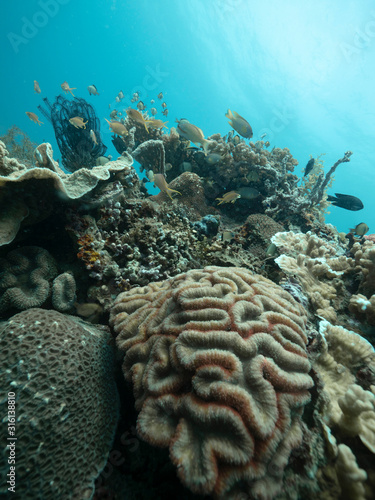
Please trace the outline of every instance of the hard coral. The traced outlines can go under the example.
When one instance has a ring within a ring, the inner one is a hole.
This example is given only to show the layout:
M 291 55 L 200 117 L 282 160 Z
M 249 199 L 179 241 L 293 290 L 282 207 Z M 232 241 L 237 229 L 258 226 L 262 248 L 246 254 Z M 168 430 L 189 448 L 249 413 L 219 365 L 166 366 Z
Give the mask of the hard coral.
M 112 443 L 118 416 L 118 399 L 112 371 L 113 357 L 109 333 L 104 327 L 100 329 L 75 318 L 54 311 L 31 309 L 14 316 L 0 328 L 0 363 L 3 368 L 0 374 L 0 386 L 5 391 L 14 393 L 16 412 L 16 458 L 16 498 L 24 500 L 49 499 L 92 499 L 95 480 L 105 465 Z M 3 452 L 0 459 L 0 495 L 9 496 L 6 473 L 9 473 L 8 453 Z M 0 403 L 1 415 L 6 415 L 7 398 L 3 397 Z
M 138 411 L 138 432 L 147 441 L 155 445 L 170 448 L 170 455 L 181 481 L 195 493 L 210 494 L 217 498 L 236 498 L 239 493 L 246 493 L 255 498 L 275 498 L 291 451 L 302 442 L 300 419 L 304 405 L 311 399 L 308 390 L 314 384 L 308 374 L 310 367 L 306 354 L 305 315 L 303 308 L 286 292 L 269 280 L 240 268 L 208 267 L 202 270 L 193 270 L 163 282 L 151 283 L 148 287 L 133 289 L 119 295 L 111 312 L 111 322 L 117 335 L 117 345 L 125 354 L 123 368 L 126 379 L 132 381 Z
M 39 307 L 44 304 L 50 293 L 50 282 L 57 274 L 57 270 L 55 262 L 52 256 L 45 249 L 35 246 L 28 246 L 19 248 L 8 253 L 5 258 L 0 259 L 0 314 L 10 309 L 24 310 L 33 307 Z

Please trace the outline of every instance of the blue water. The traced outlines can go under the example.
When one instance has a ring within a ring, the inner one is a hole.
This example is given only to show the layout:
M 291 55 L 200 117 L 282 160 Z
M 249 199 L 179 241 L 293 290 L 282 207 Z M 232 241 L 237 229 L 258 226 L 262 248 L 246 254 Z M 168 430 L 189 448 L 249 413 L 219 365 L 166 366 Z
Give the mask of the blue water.
M 287 147 L 299 162 L 296 172 L 299 176 L 309 158 L 323 153 L 327 171 L 348 149 L 354 152 L 351 162 L 338 166 L 332 192 L 351 194 L 360 198 L 366 207 L 360 212 L 351 212 L 332 206 L 326 220 L 344 231 L 364 220 L 370 227 L 370 233 L 375 232 L 375 180 L 374 169 L 375 103 L 374 96 L 375 66 L 375 6 L 372 0 L 302 2 L 298 0 L 255 2 L 248 0 L 103 0 L 94 2 L 86 0 L 22 0 L 3 4 L 0 23 L 1 31 L 0 135 L 15 123 L 36 142 L 48 141 L 53 145 L 55 158 L 60 158 L 52 127 L 48 122 L 40 127 L 27 118 L 25 111 L 34 111 L 46 123 L 37 106 L 45 95 L 52 101 L 61 91 L 60 85 L 64 81 L 77 88 L 76 95 L 84 98 L 94 105 L 101 122 L 108 154 L 118 157 L 110 141 L 110 133 L 103 117 L 108 117 L 109 108 L 126 109 L 133 91 L 140 90 L 142 100 L 150 107 L 149 100 L 162 91 L 169 108 L 168 125 L 173 126 L 175 118 L 185 118 L 202 128 L 206 136 L 219 132 L 224 136 L 230 129 L 224 114 L 228 108 L 237 111 L 249 121 L 254 131 L 254 140 L 266 131 L 272 146 Z M 126 96 L 120 107 L 113 101 L 121 89 Z M 94 83 L 101 96 L 89 96 L 87 87 Z M 33 94 L 33 79 L 39 82 L 43 94 Z

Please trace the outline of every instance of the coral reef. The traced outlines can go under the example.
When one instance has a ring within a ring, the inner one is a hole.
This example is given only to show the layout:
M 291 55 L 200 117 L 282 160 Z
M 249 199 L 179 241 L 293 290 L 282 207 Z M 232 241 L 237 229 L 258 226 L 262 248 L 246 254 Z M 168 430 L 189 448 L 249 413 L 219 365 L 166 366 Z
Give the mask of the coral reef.
M 37 498 L 92 498 L 95 480 L 105 465 L 112 443 L 118 418 L 118 397 L 113 375 L 113 350 L 109 344 L 110 335 L 104 327 L 99 328 L 72 317 L 56 312 L 36 308 L 17 314 L 0 326 L 0 358 L 1 362 L 0 385 L 6 392 L 14 394 L 16 413 L 16 488 L 17 498 L 33 500 Z M 0 460 L 1 494 L 9 496 L 6 473 L 9 472 L 7 448 L 3 447 Z M 3 415 L 7 414 L 7 399 L 3 397 L 0 404 Z
M 305 315 L 303 308 L 286 292 L 269 280 L 239 268 L 208 267 L 202 270 L 193 270 L 166 281 L 155 283 L 120 294 L 111 310 L 111 321 L 117 335 L 117 345 L 125 354 L 123 368 L 126 379 L 132 381 L 136 407 L 140 412 L 137 425 L 139 435 L 152 444 L 170 448 L 170 455 L 181 481 L 195 493 L 213 494 L 218 498 L 236 498 L 240 492 L 272 499 L 277 495 L 291 451 L 302 443 L 303 435 L 300 419 L 304 407 L 310 398 L 308 390 L 314 383 L 308 374 L 310 367 L 306 354 Z

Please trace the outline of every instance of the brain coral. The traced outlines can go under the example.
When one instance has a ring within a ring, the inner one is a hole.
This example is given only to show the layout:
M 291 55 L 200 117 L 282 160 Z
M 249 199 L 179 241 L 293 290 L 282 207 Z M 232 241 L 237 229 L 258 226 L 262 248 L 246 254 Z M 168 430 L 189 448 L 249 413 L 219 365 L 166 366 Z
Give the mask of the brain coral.
M 100 329 L 77 319 L 57 312 L 35 308 L 17 314 L 0 327 L 0 385 L 3 395 L 0 401 L 1 416 L 7 415 L 7 393 L 14 393 L 16 421 L 16 498 L 24 500 L 73 499 L 92 499 L 94 481 L 104 467 L 112 442 L 117 420 L 117 392 L 112 372 L 113 352 L 109 344 L 110 336 L 104 327 Z M 0 456 L 0 497 L 9 495 L 7 481 L 9 450 L 3 440 Z
M 6 258 L 0 258 L 0 313 L 12 308 L 19 310 L 24 310 L 33 307 L 40 307 L 47 299 L 50 293 L 50 285 L 49 280 L 53 279 L 57 274 L 57 268 L 54 260 L 47 250 L 36 246 L 26 246 L 14 250 L 8 253 Z
M 212 495 L 216 498 L 235 498 L 238 493 L 250 494 L 253 499 L 273 498 L 280 484 L 291 450 L 301 444 L 302 436 L 300 417 L 310 397 L 308 390 L 314 384 L 309 375 L 310 365 L 306 355 L 305 312 L 289 293 L 267 279 L 240 268 L 207 267 L 202 270 L 192 270 L 165 281 L 120 293 L 111 312 L 111 322 L 117 334 L 117 346 L 125 352 L 123 368 L 126 379 L 132 381 L 138 415 L 137 428 L 140 436 L 153 445 L 170 448 L 170 455 L 182 482 L 195 493 Z

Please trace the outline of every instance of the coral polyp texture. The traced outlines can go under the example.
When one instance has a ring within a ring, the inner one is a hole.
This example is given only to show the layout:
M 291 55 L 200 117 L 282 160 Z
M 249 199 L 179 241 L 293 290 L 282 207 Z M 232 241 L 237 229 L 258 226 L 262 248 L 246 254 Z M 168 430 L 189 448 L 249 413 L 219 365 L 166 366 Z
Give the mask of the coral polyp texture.
M 303 436 L 301 417 L 304 407 L 310 400 L 309 390 L 313 385 L 306 352 L 305 311 L 289 293 L 269 280 L 242 268 L 223 268 L 211 266 L 201 270 L 192 270 L 169 279 L 121 293 L 116 300 L 111 312 L 111 323 L 117 335 L 117 345 L 125 354 L 123 368 L 126 379 L 132 382 L 138 412 L 137 431 L 143 439 L 156 446 L 169 447 L 171 459 L 183 484 L 195 493 L 211 495 L 215 498 L 228 499 L 242 493 L 257 499 L 274 498 L 279 491 L 291 451 L 301 444 Z
M 108 329 L 95 327 L 80 320 L 57 312 L 34 308 L 15 315 L 1 326 L 0 331 L 0 387 L 4 390 L 0 405 L 2 415 L 6 415 L 7 393 L 13 393 L 16 407 L 16 493 L 13 498 L 24 500 L 49 499 L 91 499 L 94 492 L 94 482 L 105 465 L 112 444 L 118 416 L 118 399 L 113 373 L 113 354 Z M 0 497 L 9 497 L 7 480 L 9 451 L 4 440 L 0 455 Z

